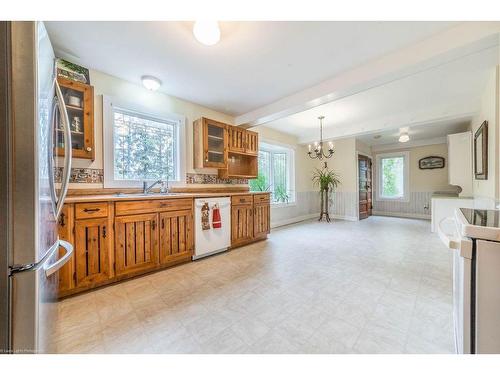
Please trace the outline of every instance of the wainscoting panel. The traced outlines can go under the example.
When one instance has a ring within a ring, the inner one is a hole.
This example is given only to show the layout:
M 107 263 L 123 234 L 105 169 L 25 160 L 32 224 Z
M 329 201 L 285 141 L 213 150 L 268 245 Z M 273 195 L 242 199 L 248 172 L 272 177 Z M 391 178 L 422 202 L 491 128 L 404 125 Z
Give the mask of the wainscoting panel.
M 405 217 L 409 217 L 430 218 L 431 210 L 431 202 L 432 192 L 411 192 L 409 202 L 391 201 L 381 201 L 373 200 L 373 210 L 375 214 L 396 216 L 400 214 Z
M 337 218 L 340 218 L 348 220 L 357 220 L 358 214 L 358 209 L 357 192 L 334 192 L 332 195 L 332 199 L 330 202 L 330 214 Z
M 271 206 L 271 226 L 272 228 L 314 218 L 319 217 L 320 207 L 320 194 L 316 191 L 310 191 L 306 192 L 296 192 L 296 200 L 293 204 L 280 206 Z M 336 192 L 332 194 L 330 204 L 330 218 L 350 220 L 357 220 L 357 193 L 353 192 Z

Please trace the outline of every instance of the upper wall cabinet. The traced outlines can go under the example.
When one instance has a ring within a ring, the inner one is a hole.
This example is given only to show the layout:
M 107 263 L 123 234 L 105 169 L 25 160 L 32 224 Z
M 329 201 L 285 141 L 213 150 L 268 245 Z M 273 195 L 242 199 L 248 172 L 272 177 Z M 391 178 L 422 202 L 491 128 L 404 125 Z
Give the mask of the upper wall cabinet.
M 235 153 L 239 153 L 256 155 L 258 152 L 258 133 L 251 131 L 246 130 L 235 126 L 228 126 L 229 144 L 229 152 Z
M 226 124 L 205 118 L 202 118 L 195 121 L 193 125 L 194 137 L 194 168 L 213 168 L 222 169 L 227 168 L 227 133 Z
M 193 125 L 194 131 L 194 168 L 214 168 L 218 169 L 219 177 L 224 178 L 257 178 L 258 133 L 205 118 L 202 118 L 195 121 Z
M 94 137 L 94 94 L 92 86 L 60 77 L 57 78 L 63 95 L 68 114 L 70 125 L 72 142 L 72 154 L 74 158 L 90 159 L 94 160 L 95 156 Z M 57 155 L 64 156 L 64 136 L 61 123 L 56 130 Z

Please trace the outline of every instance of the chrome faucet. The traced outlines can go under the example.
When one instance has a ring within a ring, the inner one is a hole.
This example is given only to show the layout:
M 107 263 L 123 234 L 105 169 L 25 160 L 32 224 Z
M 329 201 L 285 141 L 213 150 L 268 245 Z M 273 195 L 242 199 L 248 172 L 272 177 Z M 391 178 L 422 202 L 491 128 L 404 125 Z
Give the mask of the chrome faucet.
M 156 186 L 158 184 L 163 184 L 163 180 L 158 180 L 154 182 L 149 186 L 148 185 L 147 181 L 143 181 L 143 194 L 147 194 L 151 192 L 152 188 Z

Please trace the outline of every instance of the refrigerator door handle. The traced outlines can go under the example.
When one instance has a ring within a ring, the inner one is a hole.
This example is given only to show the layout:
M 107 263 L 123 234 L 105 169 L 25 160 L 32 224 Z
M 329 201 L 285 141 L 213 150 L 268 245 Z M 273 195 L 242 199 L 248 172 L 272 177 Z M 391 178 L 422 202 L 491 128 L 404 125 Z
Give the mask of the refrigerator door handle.
M 49 266 L 44 266 L 45 272 L 47 277 L 51 276 L 53 274 L 58 271 L 61 267 L 65 265 L 73 255 L 74 249 L 73 245 L 66 241 L 62 240 L 58 240 L 59 246 L 63 247 L 66 251 L 66 253 L 59 259 L 54 263 Z
M 58 110 L 58 101 L 56 96 L 53 102 L 50 121 L 51 127 L 49 131 L 47 152 L 48 152 L 47 158 L 48 162 L 48 171 L 49 189 L 51 198 L 52 208 L 54 216 L 57 221 L 57 201 L 58 199 L 55 186 L 55 175 L 53 159 L 54 155 L 54 135 L 57 128 L 57 118 L 56 113 Z
M 71 171 L 72 152 L 71 131 L 69 123 L 69 119 L 63 95 L 56 77 L 54 80 L 54 84 L 56 95 L 52 112 L 52 126 L 51 133 L 48 138 L 49 140 L 49 180 L 51 197 L 53 205 L 55 218 L 57 220 L 62 210 L 65 198 L 67 193 Z M 56 114 L 56 110 L 59 111 L 64 133 L 64 165 L 60 193 L 58 197 L 56 193 L 55 186 L 53 165 L 54 133 L 57 127 Z
M 39 262 L 20 265 L 16 265 L 10 266 L 10 277 L 18 273 L 36 271 L 42 267 L 52 256 L 58 249 L 60 245 L 60 240 L 58 239 L 47 251 L 43 257 Z

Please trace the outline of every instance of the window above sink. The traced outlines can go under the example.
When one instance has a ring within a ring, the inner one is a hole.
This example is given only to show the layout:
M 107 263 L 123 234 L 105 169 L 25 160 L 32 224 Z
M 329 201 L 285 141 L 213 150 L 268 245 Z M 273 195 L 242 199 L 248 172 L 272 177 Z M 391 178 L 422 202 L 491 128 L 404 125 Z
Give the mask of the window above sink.
M 184 182 L 185 178 L 185 120 L 183 116 L 161 112 L 124 102 L 115 98 L 103 96 L 104 174 L 104 187 L 114 188 L 119 187 L 141 187 L 143 181 L 168 180 L 172 184 Z

